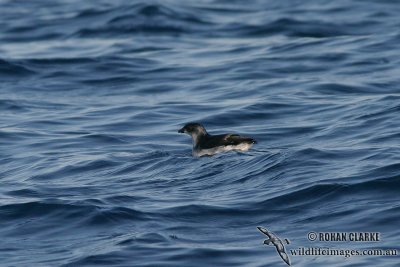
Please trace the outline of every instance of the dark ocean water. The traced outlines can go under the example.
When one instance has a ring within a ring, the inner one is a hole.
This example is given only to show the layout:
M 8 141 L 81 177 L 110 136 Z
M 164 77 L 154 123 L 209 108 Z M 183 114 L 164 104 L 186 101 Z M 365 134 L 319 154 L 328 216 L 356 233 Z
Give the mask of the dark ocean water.
M 286 266 L 273 248 L 262 244 L 264 238 L 256 227 L 263 226 L 291 242 L 285 249 L 315 246 L 346 249 L 400 249 L 400 5 L 398 1 L 237 1 L 213 0 L 191 1 L 82 1 L 74 0 L 42 1 L 0 0 L 0 266 Z M 231 152 L 210 157 L 196 158 L 191 157 L 191 139 L 176 132 L 188 121 L 202 122 L 211 133 L 236 132 L 257 138 L 258 144 L 248 153 Z M 290 256 L 293 266 L 400 266 L 399 257 L 375 256 Z M 310 232 L 380 232 L 381 242 L 310 242 L 306 236 Z

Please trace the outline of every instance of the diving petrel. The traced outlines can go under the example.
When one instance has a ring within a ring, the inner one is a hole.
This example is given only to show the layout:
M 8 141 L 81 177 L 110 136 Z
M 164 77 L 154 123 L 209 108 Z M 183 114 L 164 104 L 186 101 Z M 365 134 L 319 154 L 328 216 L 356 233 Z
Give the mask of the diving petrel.
M 248 137 L 244 137 L 237 134 L 232 134 L 212 135 L 208 134 L 203 125 L 196 123 L 188 123 L 182 128 L 177 132 L 182 133 L 186 133 L 192 136 L 193 144 L 193 155 L 198 157 L 206 155 L 213 155 L 220 152 L 223 152 L 232 150 L 245 151 L 249 150 L 256 141 L 252 138 Z
M 262 227 L 257 227 L 259 231 L 266 235 L 269 238 L 263 242 L 264 244 L 269 245 L 271 244 L 274 245 L 278 253 L 284 262 L 288 264 L 290 267 L 290 260 L 288 255 L 285 250 L 282 240 L 273 233 Z M 289 243 L 289 242 L 286 238 L 285 241 L 288 245 Z

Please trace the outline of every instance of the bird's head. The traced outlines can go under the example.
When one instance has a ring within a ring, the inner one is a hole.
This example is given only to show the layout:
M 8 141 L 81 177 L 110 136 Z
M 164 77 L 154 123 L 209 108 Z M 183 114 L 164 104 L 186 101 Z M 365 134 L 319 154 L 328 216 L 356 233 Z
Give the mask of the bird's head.
M 205 135 L 207 135 L 207 133 L 203 125 L 202 125 L 198 123 L 188 123 L 177 132 L 179 133 L 185 133 L 192 136 L 192 138 L 197 139 L 197 137 Z

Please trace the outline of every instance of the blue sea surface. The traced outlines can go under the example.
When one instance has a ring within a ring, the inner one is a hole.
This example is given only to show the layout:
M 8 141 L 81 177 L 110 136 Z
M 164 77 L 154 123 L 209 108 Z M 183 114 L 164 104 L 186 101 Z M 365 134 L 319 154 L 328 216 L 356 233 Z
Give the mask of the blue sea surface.
M 0 0 L 0 266 L 183 266 L 187 267 L 222 266 L 286 266 L 273 246 L 262 245 L 265 237 L 256 228 L 261 225 L 291 243 L 286 248 L 293 266 L 400 266 L 399 256 L 293 256 L 288 251 L 302 247 L 321 247 L 335 249 L 400 249 L 400 5 L 398 1 L 347 0 L 329 1 L 280 1 L 176 0 L 154 1 L 82 1 L 74 0 L 40 1 Z M 186 122 L 202 122 L 209 132 L 217 134 L 231 132 L 253 137 L 259 142 L 248 152 L 228 152 L 209 157 L 193 158 L 190 136 L 176 133 Z M 380 232 L 380 242 L 313 242 L 307 239 L 309 232 Z

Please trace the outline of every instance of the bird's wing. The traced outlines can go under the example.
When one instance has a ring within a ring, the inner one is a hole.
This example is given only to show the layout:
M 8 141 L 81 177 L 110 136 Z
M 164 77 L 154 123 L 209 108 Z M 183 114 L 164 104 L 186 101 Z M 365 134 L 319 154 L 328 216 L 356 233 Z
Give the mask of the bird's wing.
M 255 139 L 248 137 L 241 136 L 236 134 L 227 134 L 229 135 L 225 135 L 225 139 L 229 144 L 236 145 L 242 143 L 249 143 L 253 144 L 256 143 Z
M 290 266 L 291 265 L 290 262 L 289 257 L 286 252 L 285 248 L 281 240 L 279 238 L 278 241 L 275 245 L 277 251 L 280 256 L 285 262 L 286 263 Z
M 241 135 L 235 134 L 228 134 L 223 137 L 223 138 L 226 143 L 226 145 L 236 145 L 242 142 L 243 140 L 244 142 L 246 138 L 239 136 Z
M 277 248 L 278 253 L 285 263 L 287 263 L 290 267 L 291 263 L 290 265 L 290 261 L 289 257 L 285 251 L 279 251 Z
M 272 232 L 270 232 L 266 229 L 262 227 L 257 227 L 258 230 L 267 236 L 271 239 L 273 236 L 271 233 Z

